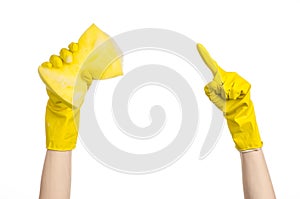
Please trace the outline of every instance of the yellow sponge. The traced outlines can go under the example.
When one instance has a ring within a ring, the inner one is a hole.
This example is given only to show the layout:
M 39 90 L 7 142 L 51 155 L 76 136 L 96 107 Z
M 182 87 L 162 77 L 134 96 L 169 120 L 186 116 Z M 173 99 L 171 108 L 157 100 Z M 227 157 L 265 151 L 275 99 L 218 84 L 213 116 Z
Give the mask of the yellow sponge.
M 99 80 L 115 77 L 123 74 L 122 67 L 121 51 L 116 44 L 107 34 L 102 31 L 93 23 L 82 35 L 77 43 L 72 42 L 68 47 L 69 49 L 65 48 L 61 49 L 59 55 L 52 55 L 47 63 L 45 62 L 39 66 L 38 71 L 41 78 L 46 85 L 48 89 L 61 98 L 64 102 L 70 106 L 80 107 L 83 102 L 85 94 L 92 80 L 98 79 Z

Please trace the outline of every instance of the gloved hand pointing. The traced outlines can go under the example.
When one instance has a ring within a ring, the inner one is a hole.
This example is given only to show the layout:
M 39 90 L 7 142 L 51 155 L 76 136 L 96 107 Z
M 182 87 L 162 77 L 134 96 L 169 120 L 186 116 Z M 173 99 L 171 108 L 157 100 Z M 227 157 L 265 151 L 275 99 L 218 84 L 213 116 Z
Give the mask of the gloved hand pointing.
M 206 64 L 213 74 L 214 76 L 213 80 L 205 86 L 204 90 L 209 99 L 222 111 L 227 121 L 228 127 L 230 131 L 236 147 L 240 151 L 242 151 L 254 149 L 261 148 L 263 144 L 261 140 L 256 120 L 254 108 L 253 104 L 250 98 L 250 90 L 251 86 L 250 83 L 234 72 L 226 72 L 218 65 L 216 61 L 211 58 L 208 52 L 203 45 L 199 44 L 198 43 L 197 48 L 199 53 Z

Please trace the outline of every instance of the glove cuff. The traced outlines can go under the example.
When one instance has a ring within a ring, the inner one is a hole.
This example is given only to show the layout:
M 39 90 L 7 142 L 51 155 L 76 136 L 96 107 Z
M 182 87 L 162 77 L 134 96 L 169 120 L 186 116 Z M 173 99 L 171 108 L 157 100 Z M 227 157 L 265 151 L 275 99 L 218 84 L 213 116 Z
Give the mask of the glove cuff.
M 75 148 L 78 134 L 79 123 L 80 111 L 79 109 L 73 109 L 67 106 L 61 102 L 54 103 L 50 98 L 47 103 L 45 119 L 46 139 L 46 148 L 50 150 L 64 151 L 71 150 Z
M 251 101 L 249 97 L 248 102 L 249 103 L 242 103 L 243 105 L 231 113 L 226 115 L 227 123 L 233 139 L 235 143 L 236 147 L 239 151 L 251 150 L 252 149 L 261 148 L 263 145 L 263 141 L 262 143 L 256 119 L 254 108 L 252 101 Z

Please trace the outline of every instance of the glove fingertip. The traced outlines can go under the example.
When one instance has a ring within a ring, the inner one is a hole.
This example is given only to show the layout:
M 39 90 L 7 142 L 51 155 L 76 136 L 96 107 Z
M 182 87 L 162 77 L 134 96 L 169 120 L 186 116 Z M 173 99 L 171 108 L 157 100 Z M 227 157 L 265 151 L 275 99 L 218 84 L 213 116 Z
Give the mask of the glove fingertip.
M 71 63 L 73 60 L 73 56 L 72 52 L 65 48 L 62 48 L 60 52 L 60 56 L 62 60 L 66 63 Z
M 51 55 L 50 60 L 49 58 L 49 62 L 53 65 L 52 66 L 56 68 L 61 68 L 63 65 L 62 59 L 58 56 L 56 55 Z

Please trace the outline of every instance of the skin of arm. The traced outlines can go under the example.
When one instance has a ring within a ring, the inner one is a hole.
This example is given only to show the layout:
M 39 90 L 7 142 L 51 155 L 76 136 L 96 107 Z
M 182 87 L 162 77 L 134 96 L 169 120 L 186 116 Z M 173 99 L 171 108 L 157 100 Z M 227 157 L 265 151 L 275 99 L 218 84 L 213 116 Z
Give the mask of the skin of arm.
M 246 152 L 242 152 L 240 153 L 241 159 L 242 169 L 244 196 L 245 199 L 274 199 L 276 198 L 271 180 L 266 163 L 263 152 L 260 148 L 257 150 Z
M 71 179 L 71 165 L 72 151 L 59 151 L 47 150 L 43 169 L 41 181 L 40 194 L 39 199 L 70 199 Z

